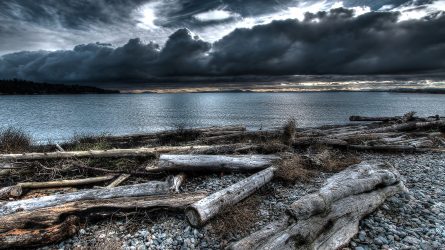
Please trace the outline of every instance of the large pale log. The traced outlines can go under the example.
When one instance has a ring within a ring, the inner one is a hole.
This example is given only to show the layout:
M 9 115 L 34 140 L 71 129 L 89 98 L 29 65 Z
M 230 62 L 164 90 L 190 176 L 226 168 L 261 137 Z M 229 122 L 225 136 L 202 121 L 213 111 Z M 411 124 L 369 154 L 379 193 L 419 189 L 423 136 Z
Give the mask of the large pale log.
M 5 233 L 0 233 L 0 249 L 24 248 L 35 247 L 60 241 L 77 233 L 80 228 L 77 216 L 70 216 L 59 224 L 54 225 L 47 228 L 33 229 L 17 229 L 9 231 Z
M 396 170 L 383 164 L 365 162 L 351 167 L 329 178 L 319 192 L 302 197 L 289 208 L 289 216 L 285 216 L 279 221 L 274 222 L 257 232 L 231 245 L 229 249 L 337 249 L 347 244 L 352 237 L 358 232 L 358 224 L 363 217 L 372 212 L 388 198 L 394 194 L 407 191 Z
M 31 211 L 40 208 L 54 206 L 76 201 L 87 200 L 93 200 L 113 198 L 124 197 L 132 197 L 164 194 L 168 193 L 172 185 L 171 181 L 166 181 L 162 182 L 158 181 L 153 181 L 145 183 L 133 185 L 123 186 L 107 189 L 93 189 L 83 190 L 76 192 L 64 194 L 58 194 L 36 198 L 6 202 L 0 202 L 0 216 L 6 215 L 20 211 Z
M 212 155 L 178 155 L 164 154 L 160 156 L 158 166 L 150 167 L 145 169 L 150 172 L 169 171 L 181 171 L 185 172 L 190 171 L 196 172 L 197 171 L 209 171 L 213 172 L 226 171 L 248 171 L 264 169 L 272 165 L 275 161 L 281 159 L 277 156 L 273 155 L 242 155 L 234 156 Z
M 322 188 L 316 193 L 308 195 L 291 204 L 287 211 L 296 218 L 302 218 L 306 219 L 315 214 L 324 213 L 329 210 L 332 204 L 336 201 L 352 195 L 368 192 L 382 186 L 390 186 L 400 181 L 400 175 L 396 169 L 388 164 L 375 162 L 363 162 L 352 166 L 339 173 L 338 173 L 327 179 Z
M 95 158 L 118 157 L 137 157 L 154 156 L 161 153 L 166 153 L 174 151 L 178 152 L 191 150 L 196 149 L 202 149 L 209 148 L 209 146 L 179 146 L 173 147 L 168 146 L 164 147 L 145 148 L 129 149 L 119 149 L 101 150 L 79 151 L 52 152 L 48 153 L 34 153 L 12 154 L 4 154 L 0 155 L 0 160 L 8 161 L 27 160 L 57 159 L 80 158 Z
M 233 206 L 253 193 L 267 183 L 272 180 L 276 167 L 270 167 L 243 180 L 213 194 L 193 204 L 186 208 L 186 215 L 187 219 L 192 226 L 197 227 L 202 226 L 217 214 L 231 206 Z
M 160 208 L 167 209 L 183 209 L 187 206 L 205 197 L 206 192 L 197 192 L 195 193 L 187 193 L 163 195 L 157 195 L 137 197 L 128 197 L 94 200 L 87 200 L 77 201 L 55 206 L 37 209 L 35 210 L 18 212 L 0 217 L 0 239 L 2 235 L 1 232 L 5 232 L 9 230 L 26 228 L 30 226 L 44 228 L 58 223 L 69 215 L 74 215 L 80 218 L 85 217 L 98 212 L 102 214 L 107 213 L 115 213 L 118 211 L 131 211 L 145 209 L 156 209 Z

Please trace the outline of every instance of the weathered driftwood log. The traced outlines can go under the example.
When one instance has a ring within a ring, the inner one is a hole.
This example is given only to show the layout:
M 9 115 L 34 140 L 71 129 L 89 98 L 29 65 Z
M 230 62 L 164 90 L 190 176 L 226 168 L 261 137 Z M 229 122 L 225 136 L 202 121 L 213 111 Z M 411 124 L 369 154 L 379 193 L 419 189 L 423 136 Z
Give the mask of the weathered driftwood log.
M 117 178 L 113 181 L 113 182 L 106 186 L 106 188 L 111 188 L 119 186 L 121 183 L 128 179 L 131 175 L 129 174 L 122 174 Z
M 269 167 L 231 186 L 217 192 L 193 204 L 186 208 L 186 215 L 187 219 L 192 226 L 197 227 L 202 226 L 220 212 L 246 198 L 268 182 L 272 180 L 276 167 Z
M 387 117 L 377 117 L 359 116 L 350 116 L 349 119 L 351 121 L 380 121 L 384 122 L 393 121 L 398 121 L 402 119 L 402 117 L 401 116 Z
M 113 175 L 109 175 L 105 176 L 95 177 L 82 179 L 66 180 L 55 181 L 43 182 L 27 182 L 19 183 L 13 186 L 7 187 L 0 189 L 0 198 L 17 197 L 22 195 L 23 190 L 30 189 L 48 188 L 61 187 L 68 187 L 84 185 L 88 185 L 102 182 L 110 180 L 116 177 Z
M 152 167 L 147 167 L 146 170 L 151 172 L 168 171 L 185 171 L 183 172 L 192 171 L 194 172 L 199 171 L 209 171 L 213 172 L 222 171 L 248 171 L 264 169 L 272 165 L 275 161 L 281 159 L 277 156 L 273 155 L 242 155 L 234 156 L 212 155 L 176 155 L 164 154 L 160 156 L 158 166 Z
M 79 158 L 83 158 L 87 157 L 94 158 L 117 157 L 134 157 L 155 156 L 156 154 L 172 152 L 173 151 L 186 151 L 196 149 L 202 149 L 210 147 L 208 146 L 167 146 L 165 147 L 144 148 L 130 149 L 119 149 L 101 150 L 79 151 L 52 152 L 48 153 L 34 153 L 12 154 L 4 154 L 0 155 L 0 160 L 6 161 L 29 160 L 56 159 Z
M 235 243 L 227 248 L 241 250 L 253 249 L 338 249 L 348 244 L 349 240 L 358 232 L 359 221 L 366 215 L 371 213 L 376 209 L 389 197 L 395 194 L 406 191 L 402 181 L 397 184 L 378 189 L 374 191 L 351 196 L 344 198 L 333 203 L 328 214 L 320 214 L 312 216 L 306 219 L 296 219 L 286 216 L 280 221 L 273 222 L 262 229 Z
M 305 196 L 293 204 L 289 209 L 289 216 L 285 216 L 279 221 L 273 222 L 257 232 L 231 245 L 228 249 L 337 249 L 347 244 L 352 237 L 358 232 L 358 226 L 360 219 L 372 212 L 389 197 L 397 193 L 406 191 L 397 171 L 391 167 L 387 167 L 383 164 L 365 162 L 354 166 L 328 179 L 326 183 L 318 193 Z
M 32 211 L 26 211 L 18 212 L 0 217 L 0 238 L 2 237 L 2 233 L 14 229 L 24 229 L 32 225 L 33 228 L 44 228 L 58 223 L 69 215 L 74 215 L 80 218 L 89 216 L 95 213 L 107 214 L 108 213 L 113 214 L 119 211 L 130 211 L 144 209 L 156 209 L 160 208 L 171 209 L 183 209 L 187 206 L 205 197 L 206 192 L 198 192 L 194 193 L 187 193 L 163 195 L 157 195 L 137 197 L 127 197 L 96 200 L 87 200 L 77 201 L 55 206 L 37 209 Z
M 31 211 L 40 208 L 61 205 L 70 202 L 85 200 L 96 200 L 121 197 L 130 197 L 165 194 L 168 193 L 172 185 L 171 181 L 166 181 L 162 182 L 158 181 L 153 181 L 145 183 L 118 187 L 107 189 L 93 189 L 83 190 L 76 192 L 64 194 L 59 194 L 53 195 L 30 199 L 20 200 L 8 202 L 0 202 L 0 216 L 6 215 L 20 211 Z
M 331 205 L 336 201 L 349 196 L 371 191 L 379 187 L 392 185 L 400 181 L 400 175 L 397 170 L 385 163 L 369 162 L 362 162 L 362 163 L 354 165 L 339 173 L 338 173 L 327 179 L 323 187 L 316 193 L 308 195 L 291 204 L 287 211 L 296 218 L 301 219 L 305 219 L 315 214 L 324 213 L 329 210 Z
M 319 145 L 325 145 L 337 147 L 344 147 L 348 145 L 346 141 L 338 139 L 333 138 L 315 137 L 302 137 L 295 139 L 293 143 L 294 146 L 300 146 Z
M 17 229 L 9 231 L 5 233 L 0 233 L 0 249 L 4 249 L 32 247 L 36 247 L 42 245 L 60 241 L 77 233 L 80 228 L 77 216 L 68 216 L 64 221 L 59 224 L 54 225 L 46 228 L 34 229 Z

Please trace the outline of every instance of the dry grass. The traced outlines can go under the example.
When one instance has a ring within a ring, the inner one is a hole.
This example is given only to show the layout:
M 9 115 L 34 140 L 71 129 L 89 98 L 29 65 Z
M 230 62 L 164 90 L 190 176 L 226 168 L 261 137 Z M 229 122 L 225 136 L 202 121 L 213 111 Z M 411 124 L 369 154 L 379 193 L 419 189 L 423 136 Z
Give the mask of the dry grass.
M 308 159 L 304 159 L 301 155 L 294 155 L 293 156 L 283 159 L 275 175 L 279 179 L 283 180 L 287 182 L 293 183 L 298 181 L 305 182 L 309 181 L 314 175 L 315 177 L 316 172 L 310 168 L 311 163 Z
M 317 170 L 329 172 L 338 172 L 346 168 L 351 165 L 359 163 L 361 161 L 360 158 L 355 155 L 326 147 L 320 147 L 317 153 L 311 157 L 313 163 L 313 167 L 317 167 Z
M 295 137 L 296 133 L 296 128 L 297 124 L 295 119 L 293 118 L 289 119 L 288 120 L 283 127 L 282 140 L 283 143 L 287 145 L 291 145 Z
M 5 153 L 21 153 L 29 151 L 32 145 L 32 140 L 31 136 L 21 129 L 17 128 L 9 127 L 0 132 L 0 152 Z
M 259 208 L 261 201 L 261 196 L 255 194 L 242 201 L 235 206 L 233 206 L 228 210 L 222 213 L 215 218 L 211 221 L 211 225 L 215 233 L 223 238 L 229 238 L 236 234 L 247 234 L 259 219 Z
M 67 144 L 68 145 L 72 145 L 71 147 L 66 150 L 69 150 L 78 151 L 99 150 L 104 150 L 112 148 L 110 143 L 107 140 L 108 134 L 104 133 L 100 135 L 77 134 L 76 134 L 71 138 Z

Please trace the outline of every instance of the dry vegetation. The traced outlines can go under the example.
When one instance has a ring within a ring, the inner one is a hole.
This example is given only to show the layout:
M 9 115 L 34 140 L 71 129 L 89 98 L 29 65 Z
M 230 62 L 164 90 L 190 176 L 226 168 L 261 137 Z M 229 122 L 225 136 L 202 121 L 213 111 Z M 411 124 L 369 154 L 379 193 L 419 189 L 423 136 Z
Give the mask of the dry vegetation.
M 297 124 L 295 119 L 293 118 L 289 119 L 288 120 L 283 127 L 282 138 L 282 143 L 286 145 L 292 145 L 294 138 L 295 140 L 296 130 Z
M 24 130 L 18 128 L 8 127 L 0 132 L 0 152 L 3 153 L 17 153 L 26 152 L 30 149 L 32 144 L 32 140 L 31 136 L 27 134 Z
M 276 178 L 283 180 L 287 182 L 293 183 L 298 181 L 305 182 L 309 181 L 313 177 L 314 177 L 317 172 L 309 168 L 311 164 L 308 159 L 304 159 L 301 155 L 294 155 L 283 159 L 276 173 Z
M 359 163 L 361 161 L 359 157 L 351 153 L 345 152 L 327 147 L 319 147 L 316 153 L 310 157 L 312 163 L 312 167 L 317 170 L 327 172 L 338 172 L 342 170 L 351 165 Z
M 261 201 L 261 196 L 257 194 L 251 196 L 239 203 L 235 206 L 231 207 L 231 209 L 221 213 L 210 222 L 211 226 L 215 233 L 220 236 L 224 239 L 228 239 L 236 234 L 246 234 L 255 224 L 259 219 L 259 208 Z

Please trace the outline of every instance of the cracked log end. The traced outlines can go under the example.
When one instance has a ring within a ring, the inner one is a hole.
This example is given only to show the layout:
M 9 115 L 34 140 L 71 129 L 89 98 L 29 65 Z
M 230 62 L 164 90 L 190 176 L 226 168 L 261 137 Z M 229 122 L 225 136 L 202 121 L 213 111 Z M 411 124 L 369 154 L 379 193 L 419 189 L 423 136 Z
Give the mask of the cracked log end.
M 194 227 L 199 227 L 204 224 L 203 220 L 202 220 L 198 210 L 191 206 L 190 206 L 186 208 L 185 213 L 187 219 L 191 226 L 192 225 Z

